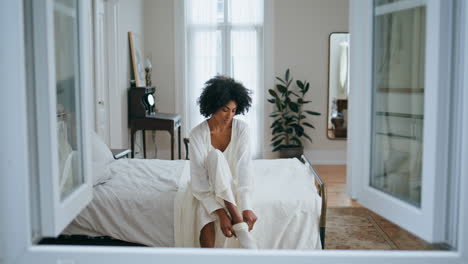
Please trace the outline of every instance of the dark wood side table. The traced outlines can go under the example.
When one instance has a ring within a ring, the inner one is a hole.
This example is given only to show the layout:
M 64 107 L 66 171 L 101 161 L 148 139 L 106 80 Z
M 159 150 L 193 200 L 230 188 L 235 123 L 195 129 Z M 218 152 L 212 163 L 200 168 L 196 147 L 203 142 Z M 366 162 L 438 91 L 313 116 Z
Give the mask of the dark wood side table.
M 181 159 L 181 118 L 179 114 L 163 113 L 157 112 L 143 117 L 134 117 L 129 119 L 130 130 L 131 144 L 131 157 L 134 158 L 134 152 L 135 134 L 138 130 L 142 130 L 143 152 L 144 158 L 146 158 L 146 149 L 145 130 L 164 130 L 169 132 L 171 136 L 171 159 L 174 160 L 174 138 L 175 130 L 178 129 L 178 145 L 179 159 Z

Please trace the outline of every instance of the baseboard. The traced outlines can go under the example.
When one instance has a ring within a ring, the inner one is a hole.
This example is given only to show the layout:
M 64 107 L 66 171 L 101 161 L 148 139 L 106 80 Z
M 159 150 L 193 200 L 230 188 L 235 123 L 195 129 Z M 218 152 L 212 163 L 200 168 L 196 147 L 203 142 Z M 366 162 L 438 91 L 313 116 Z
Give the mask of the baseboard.
M 336 150 L 332 151 L 328 150 L 322 150 L 320 151 L 305 151 L 305 156 L 309 159 L 312 164 L 323 165 L 346 165 L 347 156 L 346 155 L 346 150 Z

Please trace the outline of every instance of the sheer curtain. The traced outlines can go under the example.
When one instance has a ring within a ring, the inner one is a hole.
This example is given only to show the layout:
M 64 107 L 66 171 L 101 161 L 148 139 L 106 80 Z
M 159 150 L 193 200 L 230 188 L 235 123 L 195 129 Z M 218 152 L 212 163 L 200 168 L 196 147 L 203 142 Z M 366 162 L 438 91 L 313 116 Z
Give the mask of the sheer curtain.
M 262 59 L 263 39 L 263 0 L 185 0 L 186 61 L 186 68 L 187 72 L 186 86 L 187 106 L 186 104 L 187 124 L 190 130 L 205 119 L 200 113 L 196 101 L 199 96 L 206 81 L 217 74 L 231 76 L 252 91 L 252 106 L 246 115 L 240 115 L 236 117 L 247 122 L 250 128 L 252 151 L 254 158 L 261 158 L 262 140 L 261 141 L 263 116 L 263 79 Z

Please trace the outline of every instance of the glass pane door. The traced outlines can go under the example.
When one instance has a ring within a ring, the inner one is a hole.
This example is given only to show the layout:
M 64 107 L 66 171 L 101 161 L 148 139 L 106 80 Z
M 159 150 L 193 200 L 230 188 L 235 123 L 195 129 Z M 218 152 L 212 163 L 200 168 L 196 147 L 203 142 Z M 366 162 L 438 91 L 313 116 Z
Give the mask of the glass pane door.
M 373 52 L 373 101 L 372 110 L 373 116 L 370 184 L 371 186 L 411 204 L 419 207 L 421 203 L 421 184 L 423 141 L 424 104 L 424 82 L 426 14 L 426 6 L 417 7 L 375 16 L 374 21 Z
M 34 81 L 36 106 L 37 131 L 39 175 L 39 179 L 41 236 L 57 236 L 92 199 L 92 173 L 90 169 L 91 159 L 87 134 L 93 129 L 89 126 L 92 114 L 91 98 L 92 87 L 90 75 L 92 68 L 90 48 L 91 25 L 87 19 L 91 11 L 90 1 L 68 0 L 33 0 L 32 5 L 32 25 L 26 25 L 33 29 L 33 70 L 35 77 Z
M 54 25 L 55 47 L 55 62 L 56 92 L 57 104 L 56 102 L 57 123 L 59 174 L 60 197 L 62 201 L 69 194 L 84 182 L 82 170 L 82 147 L 80 128 L 79 126 L 81 117 L 80 114 L 79 65 L 79 56 L 78 13 L 77 1 L 59 0 L 54 0 Z
M 351 38 L 351 42 L 356 41 L 356 45 L 363 47 L 359 54 L 351 54 L 351 69 L 358 69 L 363 72 L 364 81 L 353 85 L 362 92 L 354 95 L 362 106 L 353 105 L 354 109 L 358 108 L 361 119 L 355 122 L 351 132 L 354 142 L 350 148 L 351 156 L 362 156 L 362 161 L 354 159 L 356 164 L 351 175 L 359 180 L 356 195 L 357 201 L 368 208 L 428 242 L 441 242 L 445 239 L 447 196 L 447 145 L 448 111 L 450 88 L 450 58 L 451 40 L 450 31 L 452 20 L 450 13 L 452 8 L 449 1 L 445 4 L 435 0 L 413 0 L 397 1 L 375 0 L 367 8 L 368 20 L 372 27 L 366 27 L 359 38 Z

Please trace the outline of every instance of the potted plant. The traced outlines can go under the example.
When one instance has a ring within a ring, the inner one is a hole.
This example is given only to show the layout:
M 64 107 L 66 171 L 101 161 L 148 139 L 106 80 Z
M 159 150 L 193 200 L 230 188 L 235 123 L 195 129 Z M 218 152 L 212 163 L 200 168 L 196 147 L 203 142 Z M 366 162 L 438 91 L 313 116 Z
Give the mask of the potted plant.
M 306 114 L 318 116 L 321 113 L 303 109 L 304 105 L 312 102 L 305 100 L 305 96 L 309 90 L 310 86 L 309 82 L 297 80 L 295 89 L 291 86 L 293 79 L 290 75 L 289 69 L 287 69 L 284 78 L 276 77 L 279 82 L 276 86 L 276 89 L 269 89 L 269 93 L 273 98 L 268 99 L 269 102 L 275 105 L 275 110 L 270 115 L 274 120 L 271 126 L 272 130 L 272 142 L 273 152 L 280 150 L 280 158 L 288 158 L 295 157 L 299 158 L 303 153 L 303 144 L 300 138 L 305 137 L 312 143 L 311 137 L 305 131 L 304 126 L 316 129 L 311 123 L 307 122 L 307 118 Z

